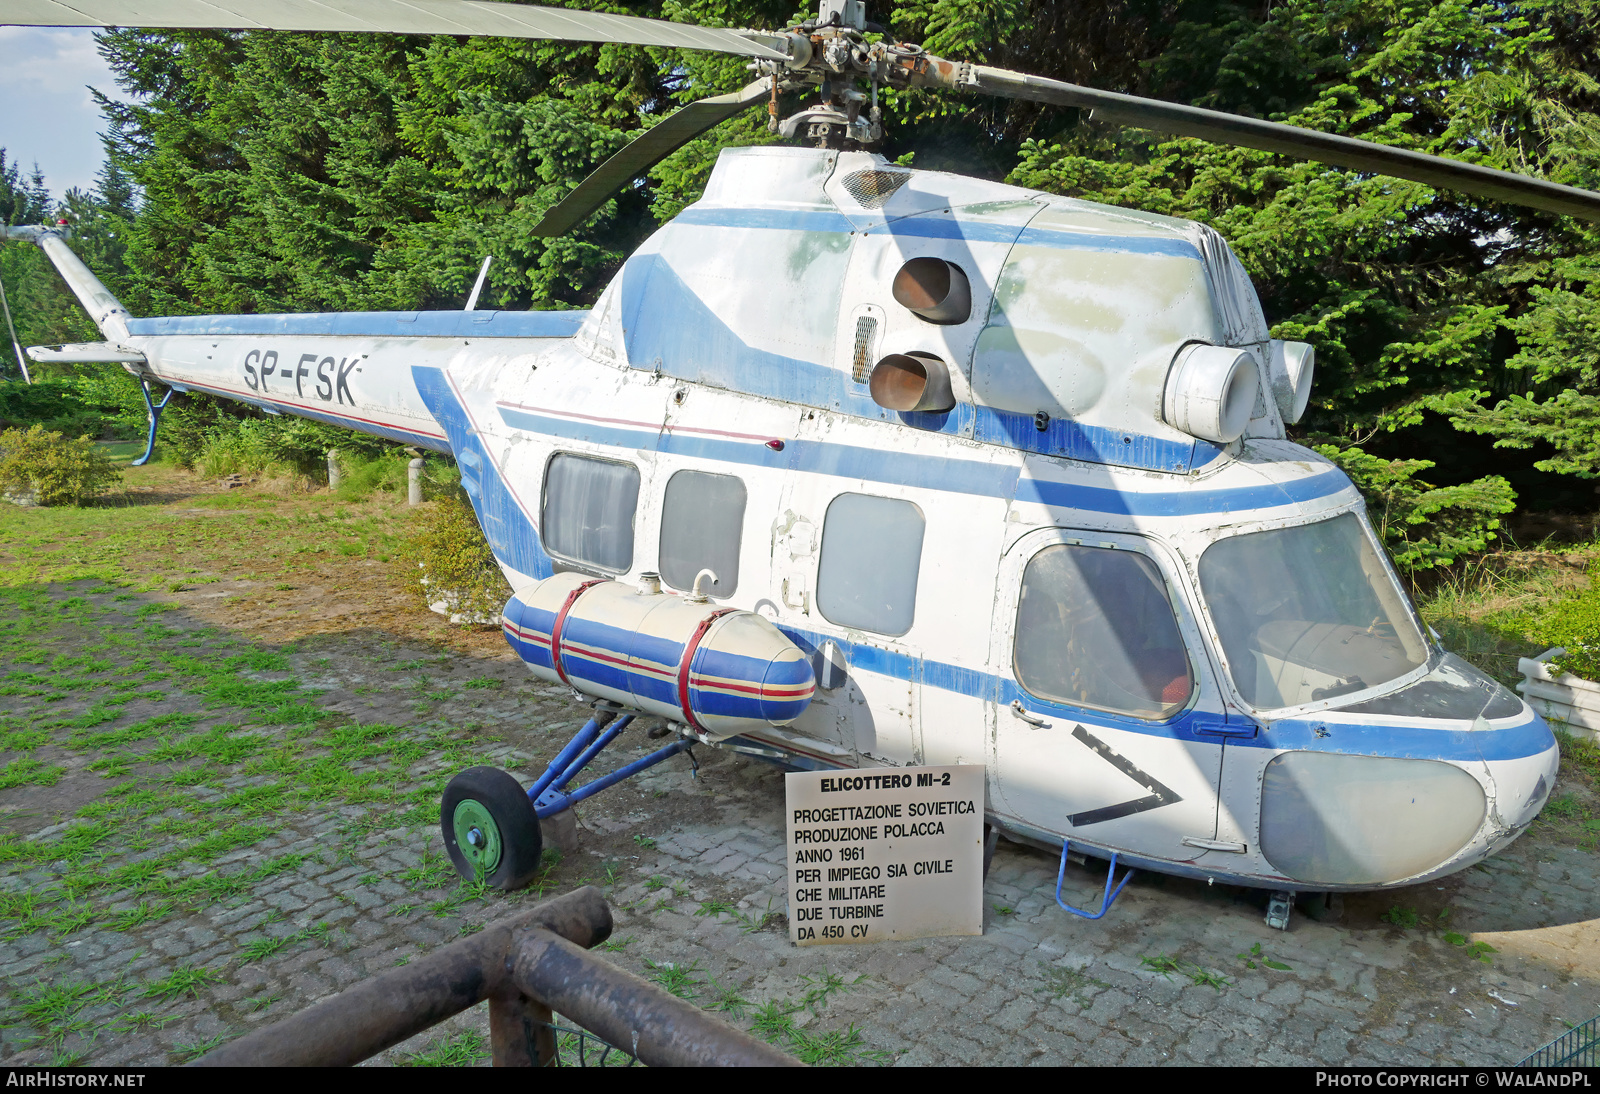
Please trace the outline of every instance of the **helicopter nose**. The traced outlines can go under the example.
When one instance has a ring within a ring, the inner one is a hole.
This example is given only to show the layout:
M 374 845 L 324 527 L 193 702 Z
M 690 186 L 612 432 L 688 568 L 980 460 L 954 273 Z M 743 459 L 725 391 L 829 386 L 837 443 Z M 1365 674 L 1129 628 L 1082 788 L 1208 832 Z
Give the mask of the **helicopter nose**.
M 1496 789 L 1496 810 L 1499 822 L 1506 829 L 1491 847 L 1491 853 L 1507 845 L 1533 820 L 1546 804 L 1554 788 L 1559 766 L 1559 749 L 1552 736 L 1551 747 L 1538 755 L 1515 760 L 1498 760 L 1488 764 Z
M 1276 756 L 1266 767 L 1262 787 L 1260 845 L 1263 856 L 1282 874 L 1306 885 L 1371 885 L 1395 882 L 1430 871 L 1454 857 L 1476 837 L 1487 815 L 1489 802 L 1480 781 L 1461 767 L 1435 760 L 1293 751 Z

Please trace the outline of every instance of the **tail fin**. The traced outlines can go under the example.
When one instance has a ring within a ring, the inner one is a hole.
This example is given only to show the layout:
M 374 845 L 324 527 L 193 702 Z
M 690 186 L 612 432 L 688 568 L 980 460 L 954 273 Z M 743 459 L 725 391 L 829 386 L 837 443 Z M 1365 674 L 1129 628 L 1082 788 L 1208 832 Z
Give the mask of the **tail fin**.
M 132 318 L 127 310 L 66 244 L 66 229 L 41 226 L 0 226 L 0 242 L 31 242 L 43 250 L 105 338 L 112 342 L 121 342 L 128 337 L 127 319 Z

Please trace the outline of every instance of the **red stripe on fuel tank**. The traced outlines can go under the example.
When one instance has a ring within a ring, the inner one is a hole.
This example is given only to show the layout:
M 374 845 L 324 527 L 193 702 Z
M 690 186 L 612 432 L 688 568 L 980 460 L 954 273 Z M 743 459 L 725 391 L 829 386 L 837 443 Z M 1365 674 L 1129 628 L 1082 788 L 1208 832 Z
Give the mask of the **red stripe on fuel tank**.
M 589 589 L 595 585 L 602 583 L 606 579 L 592 579 L 581 584 L 570 592 L 558 614 L 552 629 L 550 642 L 552 665 L 563 683 L 572 686 L 562 663 L 561 652 L 561 637 L 565 622 L 570 611 L 580 597 Z
M 704 728 L 695 717 L 691 708 L 689 679 L 692 660 L 705 634 L 717 619 L 736 610 L 731 608 L 724 608 L 713 612 L 702 620 L 690 640 L 686 643 L 678 671 L 678 692 L 680 707 L 688 725 L 692 728 L 704 732 Z

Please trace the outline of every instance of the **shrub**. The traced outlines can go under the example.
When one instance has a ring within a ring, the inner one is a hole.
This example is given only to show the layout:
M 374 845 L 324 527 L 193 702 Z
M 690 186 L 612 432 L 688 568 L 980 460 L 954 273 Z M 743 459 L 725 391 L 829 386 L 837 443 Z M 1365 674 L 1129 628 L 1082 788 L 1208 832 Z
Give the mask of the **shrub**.
M 71 439 L 36 425 L 27 430 L 9 429 L 0 434 L 0 493 L 30 496 L 39 505 L 86 505 L 109 486 L 121 481 L 122 473 L 112 463 L 108 455 L 87 437 Z
M 1600 680 L 1600 581 L 1600 559 L 1588 566 L 1590 587 L 1577 594 L 1556 602 L 1536 625 L 1533 637 L 1551 647 L 1563 647 L 1567 652 L 1550 662 L 1551 669 L 1557 672 L 1567 672 L 1585 679 Z
M 216 434 L 232 431 L 241 419 L 234 406 L 202 394 L 179 394 L 162 413 L 158 436 L 162 459 L 184 469 L 195 469 L 208 442 Z
M 1335 462 L 1349 476 L 1365 498 L 1373 524 L 1397 566 L 1409 575 L 1439 566 L 1447 566 L 1486 549 L 1497 536 L 1500 516 L 1515 509 L 1515 492 L 1503 477 L 1491 476 L 1455 486 L 1435 487 L 1415 477 L 1436 465 L 1428 460 L 1388 460 L 1366 453 L 1362 448 L 1316 445 L 1316 451 Z
M 408 486 L 408 465 L 411 457 L 408 453 L 398 452 L 371 455 L 342 447 L 339 451 L 341 481 L 336 494 L 342 499 L 353 501 L 365 498 L 377 491 L 404 493 Z
M 511 590 L 499 568 L 467 498 L 458 490 L 427 504 L 416 513 L 416 529 L 401 556 L 408 566 L 408 584 L 425 605 L 445 602 L 447 613 L 467 623 L 479 619 L 497 620 Z
M 116 366 L 85 366 L 81 372 L 35 378 L 33 384 L 0 379 L 0 428 L 25 428 L 37 424 L 72 437 L 83 435 L 132 439 L 144 436 L 147 418 L 137 379 Z
M 160 436 L 164 458 L 209 477 L 288 471 L 316 485 L 327 482 L 327 452 L 337 448 L 345 481 L 339 496 L 353 501 L 377 489 L 405 491 L 406 482 L 405 463 L 412 457 L 400 455 L 400 444 L 316 421 L 292 417 L 253 417 L 237 408 L 203 397 L 190 397 L 172 406 L 163 416 Z
M 205 435 L 190 464 L 194 470 L 207 477 L 221 477 L 234 474 L 247 475 L 261 474 L 276 462 L 259 432 L 251 427 L 256 423 L 244 419 L 236 428 L 226 431 L 219 430 Z

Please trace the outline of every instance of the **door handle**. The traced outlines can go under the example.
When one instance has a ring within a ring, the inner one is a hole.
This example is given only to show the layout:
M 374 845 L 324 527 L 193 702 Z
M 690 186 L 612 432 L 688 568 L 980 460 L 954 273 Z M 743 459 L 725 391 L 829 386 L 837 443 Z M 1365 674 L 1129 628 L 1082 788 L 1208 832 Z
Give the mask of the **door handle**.
M 1050 728 L 1052 723 L 1041 718 L 1026 710 L 1019 700 L 1013 700 L 1010 706 L 1011 712 L 1018 719 L 1037 728 Z

